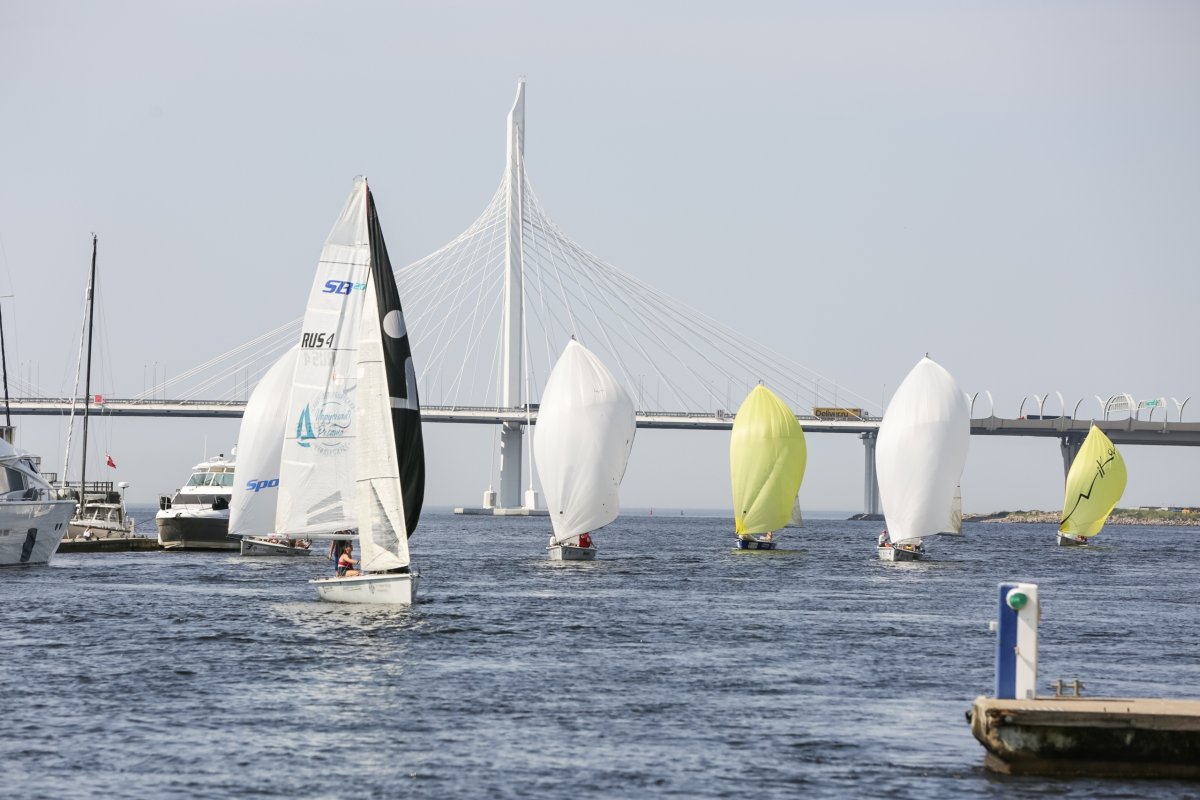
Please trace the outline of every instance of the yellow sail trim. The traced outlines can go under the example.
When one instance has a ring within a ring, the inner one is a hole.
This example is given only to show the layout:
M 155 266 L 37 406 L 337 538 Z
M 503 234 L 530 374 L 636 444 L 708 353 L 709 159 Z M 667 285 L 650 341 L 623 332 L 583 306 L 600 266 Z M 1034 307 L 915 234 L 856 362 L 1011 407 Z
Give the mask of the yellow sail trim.
M 1116 447 L 1100 429 L 1093 425 L 1072 464 L 1067 477 L 1062 519 L 1059 531 L 1089 537 L 1098 534 L 1126 488 L 1127 475 L 1124 461 Z
M 738 410 L 732 429 L 730 458 L 736 534 L 743 536 L 764 533 L 782 528 L 789 521 L 806 465 L 806 446 L 803 432 L 793 413 L 779 397 L 760 384 L 751 391 Z

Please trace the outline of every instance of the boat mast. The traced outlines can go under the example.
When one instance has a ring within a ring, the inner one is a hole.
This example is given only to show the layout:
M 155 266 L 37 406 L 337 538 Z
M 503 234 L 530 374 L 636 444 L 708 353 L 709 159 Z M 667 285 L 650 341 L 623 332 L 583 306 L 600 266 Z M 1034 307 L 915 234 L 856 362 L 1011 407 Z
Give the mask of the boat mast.
M 0 370 L 3 376 L 4 403 L 5 407 L 5 426 L 11 429 L 10 409 L 9 398 L 9 391 L 7 379 L 6 354 L 4 341 L 2 315 L 2 310 L 0 310 Z M 2 308 L 2 303 L 0 303 L 0 308 Z
M 82 436 L 82 448 L 78 513 L 82 517 L 86 498 L 86 486 L 85 482 L 89 411 L 91 398 L 90 389 L 90 383 L 92 363 L 92 347 L 97 238 L 94 234 L 90 277 L 87 294 L 88 307 L 87 318 L 88 327 L 84 401 Z

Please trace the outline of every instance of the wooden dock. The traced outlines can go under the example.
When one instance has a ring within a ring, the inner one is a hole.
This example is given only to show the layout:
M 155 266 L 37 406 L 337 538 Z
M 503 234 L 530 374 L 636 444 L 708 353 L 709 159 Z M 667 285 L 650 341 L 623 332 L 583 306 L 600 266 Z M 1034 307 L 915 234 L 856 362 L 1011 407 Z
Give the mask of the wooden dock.
M 978 697 L 968 713 L 973 735 L 986 748 L 985 767 L 1004 774 L 1025 775 L 1200 779 L 1200 700 L 1089 698 L 1067 696 L 1019 700 Z
M 85 539 L 78 537 L 69 539 L 65 538 L 61 541 L 56 552 L 64 553 L 124 552 L 162 549 L 156 537 L 131 536 L 127 537 L 95 538 Z

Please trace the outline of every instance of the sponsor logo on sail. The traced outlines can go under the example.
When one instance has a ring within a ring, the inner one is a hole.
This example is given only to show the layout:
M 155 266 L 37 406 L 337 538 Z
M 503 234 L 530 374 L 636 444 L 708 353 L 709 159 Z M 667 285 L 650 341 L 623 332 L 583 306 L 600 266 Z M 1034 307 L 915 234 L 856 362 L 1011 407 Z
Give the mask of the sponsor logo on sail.
M 346 295 L 350 295 L 353 290 L 365 291 L 366 283 L 358 283 L 354 282 L 332 279 L 326 281 L 321 292 L 327 294 Z
M 335 454 L 345 451 L 349 445 L 348 437 L 353 418 L 354 408 L 352 400 L 347 393 L 334 397 L 328 397 L 319 402 L 306 404 L 300 413 L 296 427 L 296 440 L 298 445 L 306 448 L 314 446 L 321 454 Z
M 279 486 L 279 478 L 273 478 L 271 479 L 252 479 L 246 482 L 246 490 L 250 492 L 257 493 L 263 489 L 270 488 L 274 488 Z

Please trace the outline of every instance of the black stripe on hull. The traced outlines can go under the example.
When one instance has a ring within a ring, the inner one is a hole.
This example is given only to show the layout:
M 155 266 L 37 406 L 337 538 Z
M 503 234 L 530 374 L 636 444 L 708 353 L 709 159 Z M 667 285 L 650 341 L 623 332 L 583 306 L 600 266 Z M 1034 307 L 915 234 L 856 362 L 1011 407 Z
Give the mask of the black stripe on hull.
M 196 549 L 239 550 L 239 541 L 227 538 L 229 518 L 200 518 L 180 516 L 181 517 L 160 518 L 156 520 L 159 542 L 165 549 Z

